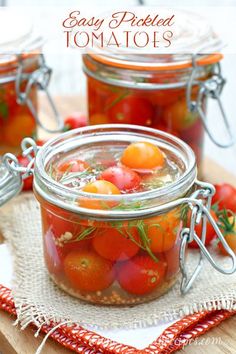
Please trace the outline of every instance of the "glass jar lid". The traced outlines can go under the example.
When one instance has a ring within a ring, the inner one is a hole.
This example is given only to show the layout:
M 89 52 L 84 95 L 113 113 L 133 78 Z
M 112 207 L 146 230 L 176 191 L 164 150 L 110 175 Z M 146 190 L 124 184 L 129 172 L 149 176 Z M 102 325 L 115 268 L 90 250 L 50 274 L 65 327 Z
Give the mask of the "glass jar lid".
M 67 132 L 48 142 L 40 149 L 36 157 L 34 175 L 34 188 L 36 193 L 47 202 L 78 214 L 82 217 L 88 217 L 98 219 L 129 219 L 154 215 L 157 213 L 164 212 L 163 206 L 167 203 L 182 197 L 189 191 L 195 180 L 197 172 L 195 156 L 190 147 L 181 140 L 169 134 L 154 129 L 130 125 L 106 125 L 92 126 Z M 182 172 L 178 178 L 170 184 L 157 188 L 142 192 L 116 195 L 111 195 L 93 194 L 84 192 L 80 189 L 74 189 L 58 182 L 52 177 L 53 166 L 56 159 L 60 161 L 66 156 L 71 154 L 74 156 L 84 156 L 85 152 L 95 147 L 101 147 L 121 146 L 123 147 L 138 141 L 146 141 L 156 145 L 172 156 L 172 157 L 180 167 Z M 109 205 L 114 204 L 116 208 L 102 209 L 91 209 L 80 206 L 80 201 L 84 198 L 95 198 Z M 118 205 L 122 205 L 119 211 Z M 137 209 L 137 202 L 139 205 Z
M 17 56 L 20 55 L 24 58 L 29 56 L 35 53 L 39 53 L 43 42 L 43 38 L 34 31 L 33 24 L 29 17 L 13 10 L 8 8 L 1 8 L 0 13 L 0 68 L 9 65 L 14 65 L 17 61 Z M 9 26 L 9 23 L 14 23 L 14 26 Z

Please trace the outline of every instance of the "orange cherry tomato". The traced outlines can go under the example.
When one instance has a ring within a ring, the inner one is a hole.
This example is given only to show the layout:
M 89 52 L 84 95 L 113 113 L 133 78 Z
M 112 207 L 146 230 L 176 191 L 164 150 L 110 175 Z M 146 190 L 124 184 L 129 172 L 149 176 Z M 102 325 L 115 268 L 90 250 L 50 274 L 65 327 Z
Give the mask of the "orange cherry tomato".
M 73 251 L 66 256 L 64 263 L 64 271 L 66 276 L 74 288 L 81 291 L 86 291 L 90 292 L 99 291 L 103 290 L 107 288 L 113 283 L 114 279 L 113 263 L 101 257 L 92 251 Z
M 232 216 L 228 216 L 227 220 L 230 226 L 229 231 L 223 229 L 224 235 L 225 240 L 234 253 L 236 254 L 236 228 L 235 219 L 236 215 Z M 220 251 L 223 255 L 229 255 L 223 246 L 221 242 L 219 242 L 218 245 L 218 247 Z
M 97 180 L 97 181 L 90 183 L 89 183 L 82 188 L 82 191 L 93 194 L 94 194 L 115 195 L 120 194 L 120 190 L 113 184 L 110 182 L 103 180 Z M 95 198 L 90 197 L 90 198 L 85 197 L 81 197 L 79 201 L 80 206 L 85 207 L 83 208 L 98 209 L 102 209 L 111 207 L 114 203 L 107 202 L 101 201 Z
M 174 211 L 172 211 L 167 214 L 153 218 L 149 219 L 147 227 L 147 234 L 149 241 L 149 247 L 153 253 L 160 253 L 165 252 L 171 249 L 174 245 L 178 236 L 178 232 L 180 227 L 180 216 Z
M 133 227 L 128 234 L 124 227 L 122 230 L 118 230 L 115 228 L 106 228 L 99 231 L 94 237 L 92 241 L 93 246 L 96 252 L 101 256 L 107 259 L 114 261 L 121 261 L 126 260 L 134 256 L 139 250 L 139 246 L 135 242 L 139 241 L 138 231 Z
M 236 231 L 234 232 L 225 234 L 224 239 L 225 237 L 225 240 L 234 253 L 236 254 Z M 223 255 L 229 255 L 227 251 L 226 251 L 221 242 L 219 242 L 218 245 L 218 247 L 220 251 Z
M 148 256 L 140 256 L 138 255 L 123 263 L 118 269 L 118 281 L 121 287 L 126 291 L 131 294 L 142 295 L 150 293 L 156 289 L 163 282 L 166 270 L 166 262 L 160 260 L 156 262 Z
M 164 156 L 161 150 L 155 145 L 151 143 L 147 142 L 136 142 L 129 145 L 124 151 L 121 157 L 121 163 L 130 168 L 139 170 L 140 169 L 152 169 L 156 167 L 163 167 L 165 160 Z
M 18 112 L 10 118 L 4 126 L 3 129 L 4 142 L 8 145 L 14 147 L 20 145 L 21 142 L 23 138 L 32 136 L 35 132 L 36 127 L 35 124 L 34 118 L 28 113 L 20 112 Z

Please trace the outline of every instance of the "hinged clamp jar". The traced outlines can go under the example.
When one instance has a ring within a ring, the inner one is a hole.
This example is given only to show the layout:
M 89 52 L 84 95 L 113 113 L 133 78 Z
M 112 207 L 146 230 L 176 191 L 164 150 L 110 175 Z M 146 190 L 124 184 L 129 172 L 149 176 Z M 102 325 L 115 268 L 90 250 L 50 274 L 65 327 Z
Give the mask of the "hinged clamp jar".
M 40 204 L 41 210 L 45 262 L 50 276 L 57 285 L 72 295 L 93 303 L 116 305 L 138 304 L 158 297 L 170 289 L 177 280 L 181 270 L 182 274 L 181 293 L 187 292 L 196 278 L 202 266 L 202 258 L 206 257 L 214 268 L 225 274 L 232 274 L 236 268 L 236 257 L 227 244 L 220 230 L 210 214 L 211 200 L 215 188 L 210 184 L 198 181 L 195 155 L 189 146 L 179 139 L 167 133 L 144 127 L 128 125 L 98 125 L 67 132 L 49 141 L 42 147 L 38 148 L 32 139 L 25 139 L 22 144 L 24 153 L 29 159 L 29 168 L 22 168 L 13 154 L 6 154 L 3 159 L 2 177 L 0 183 L 0 203 L 4 203 L 19 191 L 22 178 L 34 173 L 34 193 Z M 173 158 L 181 169 L 181 174 L 177 180 L 160 188 L 154 188 L 144 192 L 115 195 L 94 194 L 64 185 L 55 180 L 52 173 L 56 161 L 61 161 L 70 154 L 83 156 L 95 147 L 99 157 L 104 149 L 114 146 L 118 148 L 128 146 L 131 142 L 146 141 L 159 147 Z M 232 267 L 225 269 L 216 263 L 205 246 L 206 222 L 211 222 L 220 241 L 232 260 Z M 109 243 L 105 246 L 114 248 L 114 243 L 120 236 L 122 245 L 129 243 L 128 251 L 124 251 L 119 258 L 110 257 L 109 253 L 102 257 L 95 244 L 95 239 L 104 233 L 109 235 Z M 194 273 L 189 276 L 186 271 L 185 263 L 186 245 L 194 239 L 198 243 L 200 255 L 199 263 Z M 127 266 L 127 262 L 133 270 L 145 274 L 147 265 L 152 266 L 151 280 L 146 289 L 140 282 L 138 291 L 131 286 L 133 273 Z M 92 265 L 89 271 L 97 273 L 92 282 L 85 270 L 79 277 L 75 274 L 80 269 L 78 265 L 68 268 L 68 259 L 77 262 L 78 257 L 82 257 L 82 270 Z M 171 242 L 157 242 L 158 247 L 153 251 L 149 246 L 150 229 L 156 241 L 168 238 Z M 202 221 L 202 235 L 196 235 L 195 226 Z M 93 208 L 84 206 L 84 199 L 96 204 Z M 190 225 L 186 221 L 186 215 L 190 215 Z M 104 207 L 97 208 L 98 203 Z

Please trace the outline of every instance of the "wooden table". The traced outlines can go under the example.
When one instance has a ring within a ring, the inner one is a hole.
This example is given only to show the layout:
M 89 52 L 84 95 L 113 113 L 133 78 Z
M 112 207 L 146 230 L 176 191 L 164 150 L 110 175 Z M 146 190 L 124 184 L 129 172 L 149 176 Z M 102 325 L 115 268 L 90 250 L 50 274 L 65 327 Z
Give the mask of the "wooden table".
M 34 354 L 37 348 L 41 343 L 43 336 L 41 335 L 37 338 L 34 337 L 34 330 L 30 327 L 23 331 L 20 331 L 19 328 L 12 326 L 13 320 L 10 315 L 0 310 L 0 354 Z M 235 317 L 228 319 L 219 326 L 199 338 L 199 344 L 203 338 L 212 344 L 205 345 L 201 344 L 188 346 L 178 353 L 197 354 L 231 354 L 236 352 L 236 315 Z M 206 158 L 203 165 L 203 169 L 204 179 L 214 183 L 226 181 L 235 185 L 236 187 L 236 176 L 235 176 L 224 170 L 210 159 Z M 83 111 L 85 108 L 83 98 L 73 97 L 58 97 L 56 100 L 58 107 L 62 115 L 64 116 L 76 110 Z M 68 354 L 72 352 L 66 349 L 49 339 L 44 348 L 43 353 L 48 354 Z M 42 120 L 50 122 L 50 112 L 43 99 L 42 98 L 41 111 Z M 40 131 L 40 137 L 44 138 L 45 134 Z

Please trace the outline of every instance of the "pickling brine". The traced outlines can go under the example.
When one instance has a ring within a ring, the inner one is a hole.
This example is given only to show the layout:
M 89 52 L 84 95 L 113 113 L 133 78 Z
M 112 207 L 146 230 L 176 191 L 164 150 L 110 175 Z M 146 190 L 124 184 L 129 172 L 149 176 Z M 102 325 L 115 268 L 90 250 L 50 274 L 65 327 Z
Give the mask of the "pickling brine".
M 41 201 L 45 258 L 47 267 L 51 277 L 62 289 L 79 298 L 96 303 L 120 305 L 140 303 L 161 295 L 175 282 L 179 272 L 179 234 L 182 224 L 181 208 L 176 208 L 162 215 L 140 219 L 120 221 L 105 221 L 82 219 L 75 214 L 61 209 Z M 145 206 L 145 202 L 139 201 L 139 195 L 171 184 L 183 175 L 183 168 L 172 154 L 164 149 L 160 149 L 154 144 L 144 141 L 139 141 L 129 144 L 121 142 L 91 146 L 80 151 L 73 151 L 62 156 L 57 154 L 47 167 L 47 171 L 53 180 L 73 191 L 81 191 L 86 194 L 75 201 L 80 207 L 88 209 L 122 211 L 137 210 Z M 106 196 L 117 196 L 122 195 L 135 195 L 137 200 L 128 204 L 114 200 L 106 201 Z M 103 195 L 105 199 L 99 199 L 96 195 Z

